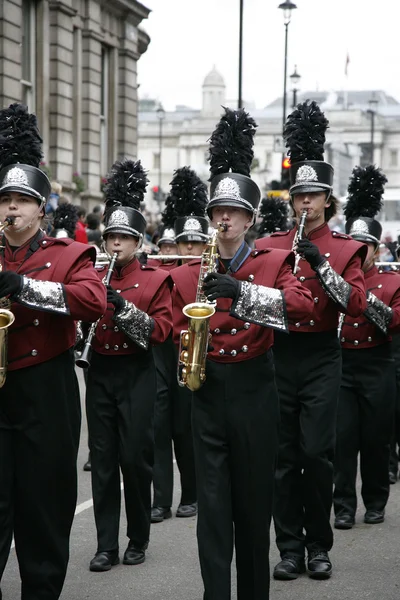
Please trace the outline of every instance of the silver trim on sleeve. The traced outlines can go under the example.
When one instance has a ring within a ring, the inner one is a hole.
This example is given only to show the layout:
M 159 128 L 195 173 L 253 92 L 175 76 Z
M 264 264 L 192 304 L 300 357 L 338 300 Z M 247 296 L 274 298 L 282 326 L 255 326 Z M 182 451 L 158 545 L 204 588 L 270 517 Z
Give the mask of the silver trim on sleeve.
M 23 276 L 23 282 L 21 291 L 14 298 L 22 304 L 44 311 L 62 314 L 69 315 L 70 311 L 66 301 L 63 284 L 56 282 L 37 280 Z
M 242 281 L 240 284 L 240 292 L 237 298 L 232 304 L 230 315 L 243 320 L 282 331 L 288 332 L 288 323 L 286 307 L 283 292 L 277 289 Z
M 351 285 L 347 282 L 333 269 L 328 261 L 325 261 L 317 267 L 316 272 L 319 279 L 324 289 L 330 298 L 346 310 L 347 308 L 351 292 Z
M 364 313 L 365 317 L 381 331 L 384 335 L 388 335 L 388 330 L 393 314 L 391 307 L 387 305 L 382 301 L 375 296 L 372 292 L 368 291 L 367 294 L 367 307 Z
M 154 328 L 154 320 L 146 313 L 137 308 L 134 304 L 124 299 L 124 307 L 120 310 L 115 312 L 113 318 L 114 321 L 122 331 L 140 347 L 145 350 L 148 350 L 151 335 Z

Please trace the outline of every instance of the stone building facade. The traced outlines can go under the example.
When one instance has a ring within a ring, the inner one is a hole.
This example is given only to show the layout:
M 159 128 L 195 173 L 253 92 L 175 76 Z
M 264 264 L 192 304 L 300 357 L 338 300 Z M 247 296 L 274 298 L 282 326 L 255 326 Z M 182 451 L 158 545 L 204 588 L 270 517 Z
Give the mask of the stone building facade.
M 114 161 L 122 157 L 137 157 L 137 62 L 149 43 L 149 36 L 138 26 L 151 12 L 137 0 L 113 0 L 109 2 L 102 0 L 0 0 L 0 106 L 4 107 L 15 101 L 22 101 L 37 115 L 44 142 L 44 168 L 50 170 L 52 179 L 56 180 L 80 202 L 90 208 L 102 199 L 101 181 Z M 86 188 L 77 199 L 76 193 L 80 186 Z
M 400 103 L 381 90 L 340 92 L 308 92 L 300 95 L 299 102 L 308 99 L 316 100 L 324 111 L 330 123 L 327 135 L 325 159 L 333 165 L 335 170 L 335 192 L 340 198 L 345 196 L 352 169 L 355 165 L 366 165 L 372 161 L 383 169 L 388 178 L 383 218 L 391 222 L 392 234 L 400 233 Z M 159 102 L 151 99 L 139 100 L 139 130 L 138 153 L 145 167 L 149 169 L 150 187 L 147 203 L 154 211 L 159 211 L 159 207 L 152 196 L 151 189 L 160 184 L 163 191 L 168 191 L 174 169 L 186 165 L 191 165 L 205 182 L 209 178 L 208 149 L 208 140 L 222 112 L 221 106 L 236 107 L 226 97 L 223 76 L 214 68 L 204 79 L 202 87 L 202 107 L 198 109 L 178 105 L 174 111 L 166 112 L 161 124 L 158 115 Z M 255 159 L 252 177 L 264 192 L 272 180 L 280 180 L 282 157 L 282 98 L 278 99 L 263 109 L 255 109 L 248 104 L 248 109 L 258 124 L 254 148 Z M 373 118 L 373 149 L 371 142 L 371 108 L 369 101 L 372 97 L 376 102 Z

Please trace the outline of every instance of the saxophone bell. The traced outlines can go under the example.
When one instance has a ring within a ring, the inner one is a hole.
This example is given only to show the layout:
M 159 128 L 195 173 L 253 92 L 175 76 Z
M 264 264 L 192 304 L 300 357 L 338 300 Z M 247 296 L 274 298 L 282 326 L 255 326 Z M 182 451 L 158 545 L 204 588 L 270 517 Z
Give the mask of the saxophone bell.
M 217 238 L 219 233 L 227 230 L 227 223 L 218 223 L 211 236 L 202 255 L 195 302 L 187 305 L 181 310 L 188 319 L 188 329 L 181 331 L 180 336 L 177 379 L 181 387 L 185 386 L 192 391 L 198 390 L 206 380 L 206 361 L 208 345 L 211 337 L 209 330 L 210 318 L 214 315 L 216 302 L 210 302 L 204 294 L 203 285 L 205 276 L 216 271 L 218 255 L 217 246 Z

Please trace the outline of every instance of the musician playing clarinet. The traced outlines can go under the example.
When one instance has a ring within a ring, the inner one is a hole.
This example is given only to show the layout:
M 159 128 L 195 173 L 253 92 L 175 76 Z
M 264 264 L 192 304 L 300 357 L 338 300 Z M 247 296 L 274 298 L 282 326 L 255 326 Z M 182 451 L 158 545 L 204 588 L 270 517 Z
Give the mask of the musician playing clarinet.
M 236 551 L 237 583 L 237 599 L 242 600 L 269 600 L 269 534 L 272 506 L 273 476 L 277 446 L 279 412 L 272 351 L 273 327 L 287 332 L 288 318 L 303 320 L 310 318 L 313 308 L 312 294 L 293 277 L 294 255 L 289 251 L 280 250 L 253 252 L 245 241 L 245 235 L 253 224 L 260 199 L 260 189 L 250 177 L 250 167 L 253 156 L 252 148 L 256 125 L 254 121 L 243 109 L 236 111 L 227 108 L 211 138 L 211 197 L 207 210 L 213 228 L 225 230 L 218 235 L 219 258 L 216 272 L 209 273 L 200 287 L 210 302 L 216 301 L 216 311 L 210 320 L 211 341 L 205 368 L 206 381 L 192 396 L 192 421 L 197 487 L 198 509 L 197 535 L 202 576 L 206 600 L 231 600 L 231 564 L 234 546 Z M 195 302 L 202 264 L 199 258 L 170 272 L 175 284 L 173 294 L 174 340 L 178 345 L 180 331 L 187 328 L 188 322 L 181 312 L 185 305 Z
M 299 222 L 304 210 L 306 214 L 303 236 L 298 236 L 298 225 L 292 231 L 276 233 L 255 243 L 257 248 L 295 249 L 301 258 L 297 263 L 296 278 L 313 293 L 314 311 L 310 318 L 290 320 L 290 336 L 285 336 L 276 331 L 274 350 L 280 405 L 280 437 L 277 468 L 275 477 L 274 516 L 277 543 L 282 559 L 274 569 L 274 578 L 285 580 L 295 579 L 306 570 L 305 555 L 307 550 L 307 573 L 313 579 L 325 579 L 331 577 L 332 567 L 328 553 L 333 543 L 330 515 L 332 500 L 336 413 L 341 374 L 341 351 L 337 333 L 339 311 L 358 318 L 366 307 L 364 276 L 361 267 L 367 251 L 366 246 L 353 240 L 349 236 L 329 230 L 328 221 L 336 214 L 336 202 L 332 195 L 333 169 L 331 165 L 323 161 L 325 134 L 328 122 L 316 103 L 305 102 L 297 107 L 288 118 L 284 131 L 291 162 L 290 173 L 291 180 L 290 201 L 295 217 Z
M 120 469 L 123 477 L 128 544 L 122 559 L 125 565 L 136 565 L 144 562 L 149 539 L 153 458 L 153 415 L 156 392 L 156 373 L 151 347 L 165 341 L 171 329 L 171 292 L 168 272 L 145 265 L 141 265 L 135 254 L 140 246 L 146 226 L 146 221 L 139 209 L 148 181 L 140 161 L 127 161 L 114 163 L 108 178 L 105 191 L 106 203 L 104 238 L 107 252 L 111 255 L 117 254 L 117 261 L 107 289 L 108 308 L 96 329 L 87 383 L 86 406 L 92 467 L 91 471 L 97 539 L 97 551 L 90 563 L 90 571 L 107 571 L 119 562 L 119 529 L 121 502 Z M 106 266 L 98 272 L 102 280 L 108 270 Z
M 3 328 L 1 354 L 5 360 L 1 366 L 6 379 L 0 390 L 0 580 L 6 564 L 13 536 L 21 575 L 21 598 L 25 600 L 38 599 L 57 600 L 61 594 L 69 560 L 69 537 L 77 500 L 77 483 L 76 462 L 80 437 L 81 410 L 78 384 L 74 369 L 75 320 L 97 320 L 106 309 L 106 292 L 94 269 L 95 249 L 67 238 L 56 239 L 46 236 L 40 225 L 51 190 L 47 175 L 38 167 L 42 158 L 41 139 L 35 117 L 22 105 L 14 104 L 0 112 L 0 221 L 4 225 L 7 219 L 12 222 L 2 233 L 0 287 L 1 308 L 7 303 L 15 320 L 8 329 L 8 353 Z

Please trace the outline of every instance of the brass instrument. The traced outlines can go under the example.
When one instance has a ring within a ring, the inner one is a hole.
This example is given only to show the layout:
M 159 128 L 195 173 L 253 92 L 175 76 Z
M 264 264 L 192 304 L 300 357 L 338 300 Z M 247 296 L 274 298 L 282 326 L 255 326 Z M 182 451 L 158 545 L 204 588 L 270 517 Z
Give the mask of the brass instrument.
M 301 216 L 299 225 L 298 229 L 294 238 L 292 249 L 295 253 L 295 263 L 293 271 L 293 274 L 296 274 L 298 270 L 300 258 L 301 258 L 300 254 L 295 251 L 296 247 L 298 243 L 303 237 L 306 219 L 307 217 L 307 209 L 304 209 Z
M 92 323 L 81 354 L 76 360 L 75 363 L 78 367 L 85 368 L 90 367 L 90 359 L 92 348 L 92 343 L 95 336 L 96 331 L 100 318 L 96 322 Z M 110 284 L 112 274 L 115 267 L 115 264 L 118 257 L 118 253 L 114 253 L 109 261 L 109 267 L 106 275 L 103 279 L 103 282 L 106 287 Z
M 183 313 L 188 319 L 188 329 L 181 331 L 178 358 L 178 370 L 177 375 L 178 383 L 181 387 L 185 386 L 192 391 L 197 391 L 206 380 L 205 370 L 207 351 L 210 336 L 209 329 L 210 318 L 215 312 L 216 301 L 209 302 L 203 291 L 204 278 L 208 274 L 216 271 L 218 258 L 217 243 L 218 232 L 227 231 L 227 225 L 218 223 L 218 227 L 214 231 L 201 256 L 201 263 L 195 302 L 187 305 L 182 309 Z
M 8 356 L 8 328 L 13 324 L 15 317 L 13 313 L 9 309 L 11 305 L 11 301 L 7 298 L 1 298 L 0 301 L 0 388 L 4 386 L 6 380 Z M 15 217 L 8 216 L 3 223 L 0 224 L 0 232 L 3 232 L 6 228 L 14 223 Z M 0 273 L 3 269 L 2 265 L 0 262 Z

